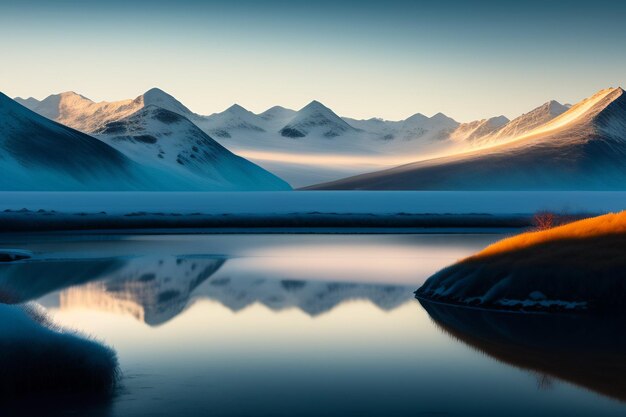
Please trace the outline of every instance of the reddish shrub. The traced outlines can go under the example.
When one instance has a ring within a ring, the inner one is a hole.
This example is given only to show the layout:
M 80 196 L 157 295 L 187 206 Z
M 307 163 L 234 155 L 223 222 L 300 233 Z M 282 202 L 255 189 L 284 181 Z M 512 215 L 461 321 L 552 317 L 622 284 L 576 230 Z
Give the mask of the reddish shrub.
M 539 212 L 535 214 L 533 220 L 533 224 L 537 230 L 546 230 L 556 226 L 557 217 L 554 213 L 548 212 Z

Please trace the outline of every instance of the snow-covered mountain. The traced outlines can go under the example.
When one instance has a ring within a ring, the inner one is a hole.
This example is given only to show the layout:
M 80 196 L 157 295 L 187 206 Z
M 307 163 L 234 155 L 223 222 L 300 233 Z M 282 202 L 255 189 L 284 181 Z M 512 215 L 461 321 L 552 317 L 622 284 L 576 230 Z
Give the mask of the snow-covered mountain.
M 401 139 L 408 140 L 423 138 L 429 140 L 442 140 L 447 138 L 451 132 L 460 124 L 442 113 L 438 113 L 430 118 L 419 113 L 410 117 L 400 123 L 400 127 L 397 134 Z
M 418 162 L 387 170 L 357 176 L 313 187 L 323 189 L 400 189 L 433 190 L 620 190 L 626 189 L 626 98 L 621 88 L 612 88 L 601 91 L 570 108 L 565 112 L 505 143 L 476 151 Z
M 294 117 L 279 131 L 281 135 L 288 138 L 302 138 L 311 135 L 316 135 L 328 138 L 338 137 L 347 132 L 353 132 L 355 129 L 342 119 L 326 106 L 317 101 L 313 101 L 298 111 Z
M 157 168 L 187 178 L 190 183 L 202 184 L 202 189 L 209 190 L 289 190 L 288 184 L 272 174 L 249 161 L 233 154 L 210 137 L 185 117 L 179 114 L 154 105 L 149 105 L 122 119 L 108 123 L 95 132 L 95 136 L 140 164 Z
M 514 119 L 495 134 L 498 138 L 519 136 L 528 132 L 550 121 L 568 110 L 571 106 L 565 106 L 554 100 L 552 100 L 539 107 Z
M 167 188 L 183 184 L 177 179 L 167 174 L 145 169 L 115 149 L 92 137 L 52 121 L 25 108 L 0 92 L 0 190 L 123 190 Z
M 172 96 L 157 88 L 153 88 L 136 98 L 112 102 L 95 102 L 83 96 L 73 92 L 66 92 L 49 96 L 41 101 L 31 98 L 26 99 L 16 98 L 17 102 L 45 117 L 86 133 L 92 133 L 100 129 L 106 124 L 126 117 L 149 105 L 154 105 L 185 116 L 193 116 L 192 112 Z
M 222 138 L 231 138 L 234 131 L 240 131 L 246 133 L 265 132 L 265 128 L 266 120 L 259 116 L 247 110 L 238 104 L 234 104 L 223 112 L 204 117 L 196 117 L 195 122 L 200 128 L 209 134 Z
M 126 119 L 151 106 L 157 106 L 182 116 L 229 150 L 243 156 L 267 170 L 279 175 L 294 186 L 301 187 L 380 169 L 387 169 L 396 165 L 413 161 L 425 161 L 439 155 L 457 154 L 478 149 L 486 155 L 491 147 L 507 143 L 514 143 L 557 118 L 571 108 L 552 100 L 512 120 L 499 116 L 461 124 L 441 113 L 429 117 L 418 113 L 404 120 L 392 121 L 375 118 L 360 120 L 339 116 L 325 106 L 315 100 L 297 112 L 277 105 L 257 115 L 236 104 L 222 112 L 206 116 L 195 114 L 172 96 L 155 88 L 134 99 L 108 103 L 104 102 L 96 103 L 78 94 L 69 92 L 51 96 L 41 101 L 31 98 L 20 101 L 26 106 L 47 117 L 90 134 L 97 132 L 101 139 L 130 155 L 142 149 L 138 144 L 123 146 L 121 140 L 111 141 L 107 139 L 118 135 L 101 133 L 114 122 Z M 162 125 L 154 132 L 149 131 L 155 124 L 144 124 L 142 135 L 157 137 Z M 159 167 L 167 161 L 157 160 Z
M 500 128 L 487 134 L 472 140 L 472 145 L 483 145 L 493 143 L 500 143 L 518 137 L 527 133 L 538 127 L 547 123 L 556 117 L 570 109 L 554 100 L 552 100 L 536 108 L 531 111 L 520 116 L 511 121 L 506 123 Z
M 279 124 L 277 125 L 282 126 L 294 117 L 297 112 L 294 110 L 290 109 L 280 106 L 274 106 L 259 114 L 259 117 L 271 124 Z
M 223 148 L 185 118 L 176 113 L 151 105 L 124 119 L 109 123 L 100 128 L 100 140 L 50 120 L 27 109 L 4 95 L 0 94 L 0 190 L 82 190 L 89 191 L 118 190 L 277 190 L 290 189 L 286 183 L 259 167 Z
M 87 98 L 73 92 L 66 92 L 64 93 L 51 95 L 40 101 L 32 97 L 25 99 L 18 97 L 14 99 L 15 101 L 29 109 L 49 119 L 57 121 L 60 117 L 62 108 L 67 108 L 69 103 L 72 102 L 71 106 L 78 105 L 84 101 L 89 101 Z
M 423 144 L 434 141 L 446 140 L 450 135 L 460 124 L 442 113 L 438 113 L 430 118 L 420 113 L 417 113 L 404 120 L 398 121 L 389 121 L 377 118 L 373 118 L 365 120 L 360 120 L 348 118 L 344 118 L 350 125 L 364 132 L 372 134 L 379 139 L 386 141 L 408 141 L 417 140 Z
M 375 167 L 389 167 L 390 163 L 378 162 L 377 156 L 413 155 L 440 150 L 449 145 L 449 133 L 459 124 L 441 113 L 430 118 L 417 114 L 402 121 L 366 120 L 342 119 L 331 110 L 315 100 L 298 112 L 279 106 L 275 106 L 259 114 L 255 114 L 238 105 L 234 105 L 222 112 L 206 116 L 195 114 L 169 94 L 155 88 L 135 98 L 113 102 L 94 102 L 80 95 L 70 92 L 50 96 L 41 101 L 34 99 L 16 99 L 29 108 L 51 119 L 90 134 L 102 131 L 107 124 L 129 117 L 152 104 L 184 116 L 207 134 L 231 151 L 243 156 L 286 179 L 295 186 L 303 186 L 364 172 Z M 353 164 L 347 161 L 338 166 L 333 161 L 346 157 L 353 158 Z M 293 140 L 299 137 L 307 140 Z

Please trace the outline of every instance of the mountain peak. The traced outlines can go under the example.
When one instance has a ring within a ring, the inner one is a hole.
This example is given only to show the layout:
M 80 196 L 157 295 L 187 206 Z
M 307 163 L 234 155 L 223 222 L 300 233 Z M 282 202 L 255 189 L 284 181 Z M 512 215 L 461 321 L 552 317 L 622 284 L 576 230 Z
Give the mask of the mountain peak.
M 458 122 L 444 114 L 440 112 L 438 112 L 438 113 L 434 115 L 429 119 L 433 122 L 440 123 L 438 124 L 443 124 L 458 125 Z
M 503 115 L 499 115 L 499 116 L 492 117 L 487 120 L 487 122 L 493 125 L 499 126 L 503 126 L 504 125 L 510 121 L 507 117 Z
M 319 110 L 333 112 L 330 109 L 320 102 L 316 100 L 312 100 L 312 101 L 302 108 L 300 111 L 309 110 Z
M 30 110 L 51 120 L 56 120 L 61 116 L 61 112 L 68 109 L 77 108 L 83 109 L 89 107 L 94 104 L 92 100 L 73 91 L 66 91 L 57 94 L 53 94 L 48 96 L 41 101 L 31 98 L 24 100 L 16 98 L 16 102 L 24 106 Z
M 424 121 L 429 120 L 429 118 L 423 114 L 421 113 L 415 113 L 406 119 L 405 122 L 410 121 Z
M 233 113 L 237 114 L 241 114 L 243 113 L 245 114 L 252 113 L 242 106 L 236 103 L 235 103 L 225 110 L 225 112 Z
M 54 96 L 58 96 L 64 98 L 78 98 L 90 101 L 93 101 L 86 97 L 73 91 L 67 91 L 60 93 L 57 95 L 52 95 Z
M 296 114 L 296 111 L 277 105 L 270 108 L 257 115 L 264 120 L 271 123 L 285 123 Z M 277 128 L 278 126 L 274 126 Z
M 555 100 L 550 100 L 544 105 L 548 113 L 553 115 L 556 116 L 561 114 L 568 110 L 567 106 L 562 104 Z
M 175 98 L 171 95 L 160 89 L 156 87 L 153 87 L 142 94 L 142 98 L 143 97 L 145 101 L 152 100 L 175 100 Z
M 294 118 L 285 126 L 279 131 L 283 137 L 298 138 L 306 136 L 314 130 L 315 130 L 324 137 L 329 138 L 339 136 L 348 131 L 354 130 L 354 128 L 336 114 L 329 108 L 318 101 L 314 100 L 308 104 L 297 112 Z
M 144 106 L 154 105 L 183 115 L 194 114 L 173 96 L 158 88 L 154 87 L 145 92 L 144 94 L 137 98 L 137 101 L 142 101 Z
M 283 111 L 293 111 L 291 110 L 279 105 L 276 105 L 266 110 L 262 113 L 260 114 L 267 113 Z

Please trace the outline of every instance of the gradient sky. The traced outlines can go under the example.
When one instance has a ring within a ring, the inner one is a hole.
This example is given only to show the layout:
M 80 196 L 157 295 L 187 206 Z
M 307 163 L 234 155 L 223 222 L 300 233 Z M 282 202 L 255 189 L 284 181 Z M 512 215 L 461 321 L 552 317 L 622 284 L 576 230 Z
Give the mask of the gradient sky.
M 518 1 L 514 2 L 317 0 L 313 1 L 159 1 L 84 1 L 0 0 L 0 91 L 10 96 L 42 98 L 52 93 L 73 90 L 97 101 L 132 98 L 155 85 L 171 93 L 197 113 L 208 114 L 222 110 L 236 102 L 257 113 L 277 104 L 296 109 L 316 98 L 341 115 L 360 118 L 402 119 L 418 111 L 429 116 L 440 111 L 462 122 L 502 114 L 512 118 L 550 99 L 573 103 L 604 87 L 626 85 L 626 4 L 615 1 Z

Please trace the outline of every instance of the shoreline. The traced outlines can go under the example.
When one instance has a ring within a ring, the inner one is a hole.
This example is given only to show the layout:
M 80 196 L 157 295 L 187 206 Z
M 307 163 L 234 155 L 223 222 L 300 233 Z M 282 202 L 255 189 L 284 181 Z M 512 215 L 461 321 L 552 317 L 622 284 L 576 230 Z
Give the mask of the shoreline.
M 446 214 L 415 214 L 397 213 L 364 215 L 360 214 L 310 213 L 302 213 L 267 215 L 217 215 L 197 213 L 192 214 L 166 213 L 134 213 L 119 215 L 111 215 L 104 213 L 72 213 L 19 211 L 21 212 L 0 212 L 0 233 L 50 231 L 123 231 L 136 230 L 144 232 L 150 230 L 160 230 L 166 233 L 176 230 L 188 233 L 480 233 L 489 230 L 513 229 L 517 230 L 532 227 L 532 215 Z
M 347 233 L 395 233 L 403 229 L 425 232 L 436 230 L 516 229 L 532 227 L 535 213 L 548 212 L 567 216 L 573 220 L 621 210 L 626 206 L 626 192 L 537 192 L 529 191 L 507 192 L 370 192 L 366 191 L 330 192 L 317 191 L 293 192 L 216 192 L 196 193 L 172 192 L 0 192 L 0 233 L 5 232 L 103 230 L 196 229 L 204 231 L 227 233 L 286 233 L 295 232 L 318 233 L 340 232 Z

